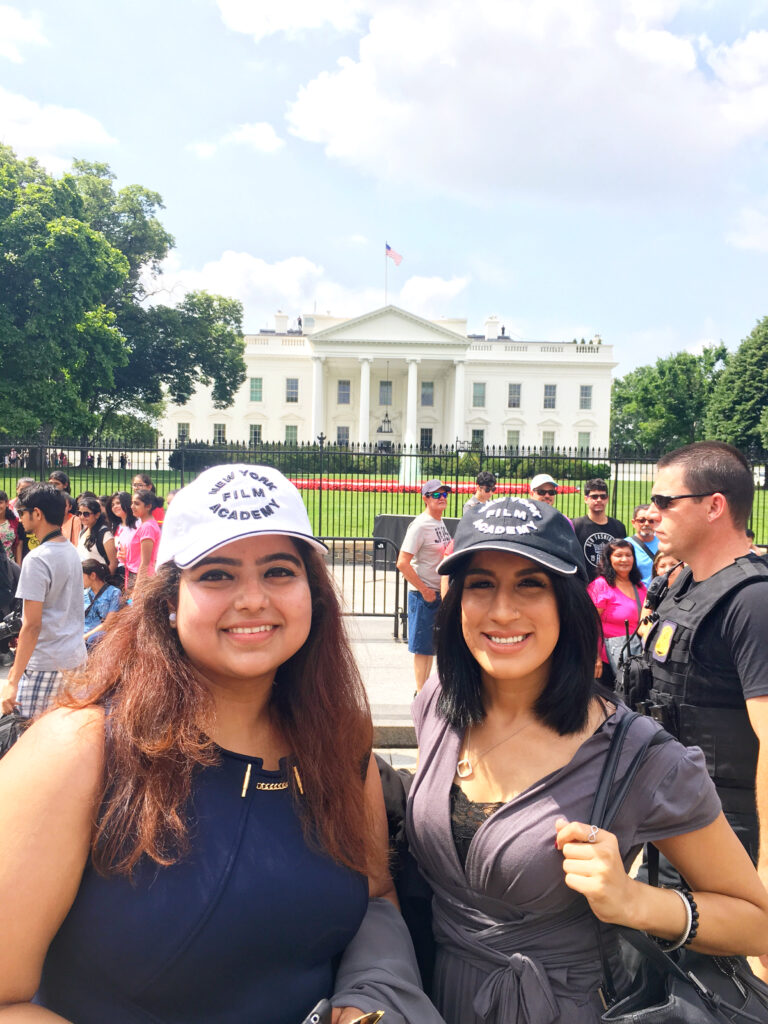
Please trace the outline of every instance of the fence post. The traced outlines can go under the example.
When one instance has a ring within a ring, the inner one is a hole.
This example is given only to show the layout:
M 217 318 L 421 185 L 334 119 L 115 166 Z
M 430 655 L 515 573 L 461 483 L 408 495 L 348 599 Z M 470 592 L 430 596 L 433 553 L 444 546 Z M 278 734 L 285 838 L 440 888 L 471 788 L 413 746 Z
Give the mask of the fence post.
M 318 502 L 318 517 L 317 536 L 323 536 L 323 459 L 324 443 L 326 439 L 325 435 L 321 432 L 317 439 L 320 447 L 319 464 L 319 479 Z

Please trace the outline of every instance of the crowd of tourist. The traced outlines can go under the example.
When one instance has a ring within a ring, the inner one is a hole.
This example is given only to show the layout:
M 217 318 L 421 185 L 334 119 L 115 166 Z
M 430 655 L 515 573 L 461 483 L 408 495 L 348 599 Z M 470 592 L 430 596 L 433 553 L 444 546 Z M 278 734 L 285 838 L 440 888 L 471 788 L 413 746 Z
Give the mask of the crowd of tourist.
M 0 766 L 0 1021 L 147 1022 L 373 1023 L 452 1024 L 599 1024 L 614 986 L 623 993 L 632 979 L 617 928 L 640 929 L 664 948 L 727 956 L 768 954 L 768 893 L 758 831 L 768 820 L 768 782 L 756 771 L 759 747 L 768 743 L 768 684 L 761 681 L 768 650 L 768 566 L 744 533 L 754 490 L 749 465 L 734 448 L 706 441 L 664 457 L 648 504 L 635 507 L 631 533 L 607 512 L 608 482 L 591 479 L 584 489 L 586 514 L 572 521 L 557 511 L 557 481 L 539 473 L 526 496 L 495 497 L 496 479 L 483 472 L 452 537 L 442 520 L 450 488 L 437 478 L 422 485 L 423 511 L 408 530 L 398 565 L 416 597 L 408 606 L 418 691 L 412 707 L 420 760 L 413 778 L 386 772 L 372 754 L 373 728 L 366 692 L 343 626 L 340 600 L 298 490 L 275 468 L 250 465 L 216 466 L 164 501 L 144 474 L 134 476 L 132 493 L 71 495 L 67 472 L 55 469 L 47 482 L 21 481 L 13 503 L 0 494 L 0 608 L 10 593 L 24 603 L 16 653 L 0 695 L 3 711 L 32 721 Z M 637 771 L 608 828 L 590 819 L 616 735 L 625 737 L 618 775 Z M 671 889 L 651 886 L 630 870 L 645 842 L 655 844 L 672 876 Z M 412 862 L 428 894 L 419 912 L 428 926 L 416 928 L 403 870 Z M 634 670 L 644 716 L 634 716 L 622 688 Z M 718 758 L 729 735 L 728 761 Z

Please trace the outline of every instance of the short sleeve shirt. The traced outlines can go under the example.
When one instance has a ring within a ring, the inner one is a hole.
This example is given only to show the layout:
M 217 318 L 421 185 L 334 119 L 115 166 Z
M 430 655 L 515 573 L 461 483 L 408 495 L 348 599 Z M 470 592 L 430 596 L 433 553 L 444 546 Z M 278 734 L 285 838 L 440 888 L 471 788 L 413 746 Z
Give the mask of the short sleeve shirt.
M 16 597 L 42 603 L 42 622 L 36 645 L 27 666 L 28 672 L 76 669 L 85 659 L 83 591 L 81 562 L 76 549 L 68 542 L 47 542 L 31 550 L 23 561 Z
M 624 539 L 626 532 L 625 525 L 615 518 L 608 517 L 606 524 L 596 524 L 587 515 L 573 519 L 573 528 L 582 547 L 586 562 L 590 581 L 595 579 L 599 572 L 600 561 L 603 548 L 606 544 L 615 539 Z
M 451 535 L 442 520 L 437 520 L 425 511 L 415 518 L 408 528 L 400 550 L 413 555 L 411 563 L 417 574 L 426 586 L 439 591 L 441 578 L 436 569 L 443 559 L 446 546 L 451 542 Z
M 753 697 L 768 696 L 768 584 L 757 582 L 742 587 L 731 598 L 724 601 L 708 616 L 705 624 L 698 632 L 693 653 L 706 667 L 708 676 L 727 688 L 740 687 L 746 700 Z M 696 587 L 706 585 L 706 580 L 692 584 Z

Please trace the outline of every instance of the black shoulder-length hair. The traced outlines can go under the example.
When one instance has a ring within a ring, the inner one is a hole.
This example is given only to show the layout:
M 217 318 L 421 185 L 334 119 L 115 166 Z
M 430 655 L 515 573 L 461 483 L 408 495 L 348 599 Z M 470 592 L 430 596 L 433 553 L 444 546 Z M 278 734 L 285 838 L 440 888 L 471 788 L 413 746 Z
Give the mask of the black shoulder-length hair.
M 600 626 L 599 616 L 582 580 L 549 572 L 541 568 L 552 581 L 560 622 L 560 634 L 553 653 L 549 680 L 532 709 L 538 719 L 561 735 L 577 733 L 586 726 L 590 702 L 597 691 L 594 676 Z M 442 690 L 438 702 L 438 711 L 455 727 L 462 730 L 482 722 L 486 713 L 483 703 L 480 667 L 467 646 L 461 625 L 461 604 L 466 572 L 472 559 L 462 559 L 437 615 L 436 626 L 436 656 Z
M 637 564 L 635 547 L 628 539 L 618 539 L 605 544 L 602 550 L 599 570 L 599 575 L 603 576 L 611 588 L 616 586 L 616 573 L 611 561 L 612 554 L 618 549 L 627 548 L 631 551 L 633 558 L 633 565 L 629 575 L 629 581 L 636 586 L 642 584 L 642 576 Z

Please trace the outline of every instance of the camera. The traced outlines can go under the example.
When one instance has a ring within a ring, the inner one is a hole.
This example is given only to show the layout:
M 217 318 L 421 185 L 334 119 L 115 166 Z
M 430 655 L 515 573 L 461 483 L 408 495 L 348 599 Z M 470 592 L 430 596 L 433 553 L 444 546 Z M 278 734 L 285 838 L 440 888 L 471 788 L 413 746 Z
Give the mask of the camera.
M 19 635 L 22 627 L 22 614 L 18 611 L 13 611 L 0 620 L 0 640 L 5 640 L 13 638 Z

